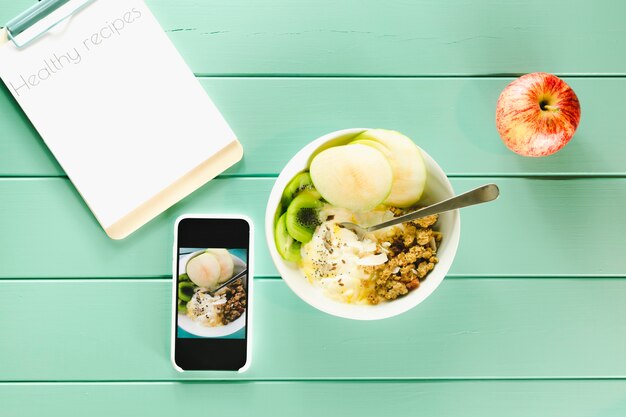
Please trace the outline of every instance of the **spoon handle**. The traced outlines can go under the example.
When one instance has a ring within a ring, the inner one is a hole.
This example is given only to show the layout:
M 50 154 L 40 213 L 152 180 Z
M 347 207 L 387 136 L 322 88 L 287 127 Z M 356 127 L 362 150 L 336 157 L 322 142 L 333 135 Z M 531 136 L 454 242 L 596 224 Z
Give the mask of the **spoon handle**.
M 397 224 L 403 223 L 431 215 L 487 202 L 494 200 L 499 196 L 499 189 L 496 184 L 487 184 L 459 195 L 417 210 L 412 212 L 395 218 L 386 222 L 367 228 L 368 233 Z
M 245 269 L 229 279 L 214 289 L 210 291 L 209 290 L 209 294 L 213 296 L 216 292 L 243 276 L 247 273 L 247 268 Z

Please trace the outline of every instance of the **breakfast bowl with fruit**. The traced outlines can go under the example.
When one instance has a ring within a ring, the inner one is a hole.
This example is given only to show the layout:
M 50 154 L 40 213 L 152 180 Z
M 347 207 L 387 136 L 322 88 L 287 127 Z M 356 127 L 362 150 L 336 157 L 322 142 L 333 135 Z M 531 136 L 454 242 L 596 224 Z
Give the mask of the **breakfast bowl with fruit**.
M 460 234 L 460 220 L 458 210 L 429 216 L 360 236 L 341 223 L 350 222 L 366 227 L 390 220 L 407 212 L 453 197 L 454 191 L 444 172 L 431 157 L 409 138 L 399 132 L 380 129 L 355 128 L 333 132 L 314 140 L 299 151 L 282 170 L 270 194 L 266 211 L 265 228 L 271 256 L 281 276 L 292 290 L 307 303 L 320 310 L 339 317 L 364 320 L 381 319 L 397 315 L 414 307 L 428 297 L 439 285 L 447 273 L 455 256 Z

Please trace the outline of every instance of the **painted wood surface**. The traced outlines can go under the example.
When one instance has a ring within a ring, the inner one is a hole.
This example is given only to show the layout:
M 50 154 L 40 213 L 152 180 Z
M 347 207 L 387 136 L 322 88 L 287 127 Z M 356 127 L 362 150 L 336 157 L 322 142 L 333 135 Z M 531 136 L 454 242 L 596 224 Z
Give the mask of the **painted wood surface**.
M 399 381 L 391 383 L 326 382 L 270 383 L 257 382 L 245 383 L 161 383 L 144 384 L 124 383 L 100 384 L 36 384 L 0 385 L 0 400 L 8 417 L 40 417 L 42 409 L 47 417 L 83 416 L 98 417 L 132 417 L 148 415 L 154 417 L 171 417 L 177 415 L 250 415 L 250 404 L 254 404 L 254 416 L 290 417 L 295 415 L 305 417 L 352 415 L 364 417 L 394 416 L 401 417 L 450 417 L 454 416 L 511 417 L 545 416 L 558 417 L 622 417 L 626 412 L 624 393 L 626 385 L 625 381 L 466 381 L 410 382 Z
M 213 0 L 146 0 L 165 30 L 238 134 L 247 152 L 243 161 L 121 243 L 108 240 L 40 138 L 4 88 L 0 87 L 0 370 L 0 417 L 173 415 L 177 414 L 228 415 L 491 416 L 620 417 L 626 414 L 626 238 L 626 173 L 625 108 L 626 76 L 626 3 L 613 1 L 403 1 Z M 395 318 L 374 322 L 353 322 L 324 315 L 298 299 L 277 276 L 267 251 L 263 227 L 266 200 L 277 173 L 303 144 L 329 131 L 356 126 L 393 128 L 407 133 L 442 165 L 458 193 L 490 181 L 499 183 L 503 197 L 493 205 L 463 210 L 461 245 L 451 273 L 432 296 L 414 310 Z M 257 228 L 254 359 L 250 372 L 241 376 L 222 373 L 176 374 L 169 362 L 170 314 L 170 258 L 173 219 L 180 213 L 187 212 L 244 212 L 252 217 Z M 560 154 L 540 159 L 520 158 L 503 148 L 494 126 L 495 101 L 514 74 L 546 70 L 563 76 L 582 100 L 582 123 L 573 141 Z M 32 4 L 32 0 L 0 1 L 0 23 Z
M 0 379 L 7 381 L 46 381 L 216 379 L 291 380 L 334 379 L 539 378 L 626 378 L 626 316 L 624 312 L 626 279 L 461 279 L 447 278 L 435 293 L 413 310 L 394 318 L 377 321 L 350 321 L 321 313 L 294 296 L 282 280 L 258 280 L 253 305 L 253 358 L 250 370 L 244 374 L 219 372 L 177 373 L 170 364 L 171 282 L 167 280 L 56 280 L 4 281 L 0 283 L 0 332 L 3 342 L 0 347 Z
M 182 213 L 242 213 L 251 217 L 256 227 L 256 275 L 261 276 L 276 276 L 277 272 L 270 258 L 264 232 L 264 218 L 268 195 L 274 182 L 274 178 L 238 178 L 214 180 L 123 241 L 112 241 L 102 231 L 80 197 L 66 179 L 0 179 L 0 194 L 4 197 L 0 209 L 0 251 L 2 258 L 1 278 L 133 277 L 157 277 L 171 275 L 170 249 L 173 241 L 173 220 Z M 501 188 L 500 200 L 485 206 L 464 209 L 461 213 L 461 243 L 450 274 L 458 276 L 623 276 L 625 270 L 626 224 L 623 220 L 623 208 L 626 204 L 626 179 L 612 178 L 574 179 L 456 178 L 451 182 L 458 193 L 489 182 L 496 182 Z
M 194 72 L 201 74 L 382 75 L 476 75 L 531 72 L 539 70 L 563 74 L 626 74 L 626 28 L 623 23 L 626 7 L 624 1 L 602 0 L 592 2 L 584 0 L 524 1 L 514 0 L 496 1 L 450 0 L 443 2 L 427 0 L 351 1 L 316 0 L 230 0 L 208 1 L 182 0 L 146 0 L 154 13 Z M 29 0 L 4 1 L 0 10 L 0 21 L 4 23 L 33 3 Z
M 399 130 L 410 136 L 439 163 L 449 176 L 583 175 L 626 176 L 626 143 L 624 139 L 626 106 L 626 78 L 566 78 L 578 95 L 582 104 L 582 121 L 576 135 L 563 151 L 547 158 L 521 158 L 505 148 L 495 128 L 495 105 L 501 91 L 513 78 L 398 79 L 380 78 L 371 79 L 285 78 L 202 78 L 202 84 L 218 105 L 244 145 L 245 153 L 243 161 L 226 172 L 230 175 L 275 175 L 302 146 L 325 133 L 349 127 L 384 127 Z M 3 85 L 0 94 L 0 176 L 58 176 L 64 173 Z

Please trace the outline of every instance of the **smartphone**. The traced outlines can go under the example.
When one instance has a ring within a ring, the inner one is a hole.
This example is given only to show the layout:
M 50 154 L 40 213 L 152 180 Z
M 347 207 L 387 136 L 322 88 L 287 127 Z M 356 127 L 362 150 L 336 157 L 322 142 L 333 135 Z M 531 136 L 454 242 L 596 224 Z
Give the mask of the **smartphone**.
M 250 340 L 251 306 L 253 287 L 252 255 L 253 229 L 251 221 L 243 216 L 219 216 L 185 215 L 177 219 L 175 225 L 173 279 L 172 362 L 177 371 L 224 370 L 244 372 L 249 366 L 251 358 Z

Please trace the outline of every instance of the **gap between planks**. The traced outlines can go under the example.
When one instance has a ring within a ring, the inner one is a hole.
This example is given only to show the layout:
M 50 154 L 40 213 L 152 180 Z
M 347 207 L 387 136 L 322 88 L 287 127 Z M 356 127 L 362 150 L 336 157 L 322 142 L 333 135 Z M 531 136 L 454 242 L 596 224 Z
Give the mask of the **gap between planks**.
M 611 282 L 617 280 L 626 279 L 626 275 L 620 274 L 573 275 L 569 274 L 549 275 L 532 275 L 514 274 L 510 275 L 494 274 L 487 274 L 475 275 L 471 274 L 455 275 L 454 274 L 445 276 L 445 280 L 483 280 L 487 281 L 494 280 L 570 280 L 591 279 L 595 281 L 605 280 Z M 121 282 L 125 283 L 138 282 L 152 282 L 157 283 L 171 281 L 172 275 L 160 276 L 130 277 L 76 277 L 72 278 L 62 277 L 26 277 L 14 278 L 0 277 L 0 283 L 14 283 L 29 282 L 33 283 L 66 282 L 75 282 L 79 281 L 88 282 L 94 281 L 103 282 Z M 279 276 L 262 276 L 254 276 L 255 281 L 279 281 L 283 279 Z
M 304 79 L 407 79 L 444 79 L 448 78 L 463 79 L 490 79 L 517 78 L 527 73 L 504 73 L 482 74 L 457 73 L 443 74 L 422 74 L 418 75 L 402 74 L 348 74 L 318 73 L 302 74 L 280 73 L 261 73 L 257 74 L 241 73 L 193 73 L 198 78 L 231 78 L 236 79 L 240 78 L 261 79 L 267 78 Z M 554 75 L 564 78 L 626 78 L 626 73 L 598 73 L 594 74 L 580 73 L 553 73 Z
M 239 379 L 235 380 L 229 379 L 222 380 L 216 379 L 203 379 L 199 378 L 142 380 L 105 380 L 101 381 L 95 380 L 16 380 L 0 381 L 0 386 L 7 385 L 96 385 L 100 384 L 104 385 L 127 384 L 139 385 L 150 384 L 171 384 L 175 383 L 190 384 L 241 384 L 260 383 L 269 384 L 292 383 L 327 383 L 331 382 L 344 383 L 360 383 L 364 384 L 373 383 L 405 383 L 409 382 L 420 383 L 434 383 L 493 382 L 501 381 L 514 382 L 550 382 L 573 381 L 587 382 L 594 381 L 626 381 L 626 376 L 620 377 L 501 377 L 449 378 L 425 378 L 406 377 L 384 378 L 336 378 L 280 379 Z
M 542 179 L 546 180 L 555 179 L 561 180 L 566 179 L 584 179 L 588 178 L 609 179 L 615 179 L 626 178 L 626 170 L 625 172 L 603 173 L 598 173 L 588 172 L 572 174 L 571 172 L 567 173 L 515 173 L 505 174 L 475 173 L 471 174 L 455 173 L 450 173 L 446 175 L 449 178 L 466 178 L 503 179 L 507 178 L 524 179 Z M 0 180 L 23 180 L 64 179 L 69 179 L 67 175 L 0 175 Z M 231 174 L 220 174 L 214 179 L 236 179 L 277 178 L 278 174 L 265 173 L 253 174 L 239 174 L 235 173 Z

